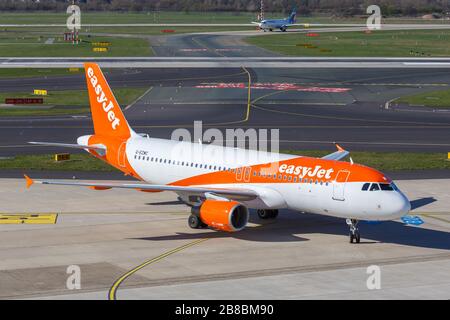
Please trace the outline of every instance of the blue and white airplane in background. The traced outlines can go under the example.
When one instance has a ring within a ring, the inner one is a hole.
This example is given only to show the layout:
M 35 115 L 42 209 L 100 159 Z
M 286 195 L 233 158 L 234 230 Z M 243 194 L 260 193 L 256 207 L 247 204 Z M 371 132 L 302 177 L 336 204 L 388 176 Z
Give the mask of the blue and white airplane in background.
M 296 19 L 295 21 L 296 15 L 296 8 L 294 8 L 288 18 L 282 19 L 262 20 L 259 22 L 251 22 L 258 25 L 260 29 L 262 29 L 265 33 L 267 30 L 272 31 L 275 29 L 279 29 L 283 32 L 285 32 L 286 31 L 288 27 L 295 25 Z

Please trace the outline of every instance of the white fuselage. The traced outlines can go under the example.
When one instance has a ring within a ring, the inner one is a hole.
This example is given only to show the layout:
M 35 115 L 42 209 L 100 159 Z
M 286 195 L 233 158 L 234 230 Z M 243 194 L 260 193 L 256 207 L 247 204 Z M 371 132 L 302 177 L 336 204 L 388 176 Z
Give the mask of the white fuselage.
M 269 179 L 265 182 L 252 183 L 252 175 L 261 174 L 252 170 L 252 166 L 271 163 L 299 158 L 298 156 L 202 144 L 160 139 L 139 137 L 133 137 L 128 140 L 126 148 L 126 156 L 130 164 L 135 171 L 145 182 L 153 184 L 175 184 L 181 181 L 188 181 L 189 185 L 233 188 L 242 188 L 254 190 L 260 195 L 257 199 L 241 202 L 250 208 L 257 209 L 277 209 L 286 208 L 298 211 L 329 215 L 339 217 L 372 220 L 390 220 L 400 217 L 408 212 L 410 208 L 410 204 L 407 198 L 394 186 L 395 190 L 385 191 L 381 190 L 363 191 L 362 188 L 366 181 L 351 182 L 347 181 L 339 182 L 315 178 L 309 179 L 288 180 Z M 209 174 L 233 169 L 237 170 L 233 175 L 233 181 L 220 181 L 196 179 L 196 177 L 204 177 Z M 351 173 L 351 169 L 343 172 L 348 177 Z M 331 166 L 336 161 L 330 161 Z M 181 198 L 187 195 L 179 194 Z

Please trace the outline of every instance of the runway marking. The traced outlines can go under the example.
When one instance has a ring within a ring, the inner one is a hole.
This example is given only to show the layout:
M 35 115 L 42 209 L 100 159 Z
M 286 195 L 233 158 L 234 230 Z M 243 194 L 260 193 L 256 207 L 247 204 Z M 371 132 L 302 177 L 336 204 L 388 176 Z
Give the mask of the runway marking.
M 242 69 L 247 73 L 248 77 L 248 90 L 247 109 L 246 116 L 243 122 L 244 122 L 248 121 L 250 113 L 251 105 L 251 97 L 252 81 L 251 74 L 244 65 L 243 67 L 242 65 Z
M 58 214 L 49 214 L 0 214 L 0 224 L 56 224 L 57 220 Z
M 246 72 L 240 72 L 238 73 L 229 74 L 223 75 L 212 76 L 206 77 L 198 77 L 178 78 L 163 79 L 157 80 L 159 79 L 151 80 L 147 80 L 150 82 L 163 82 L 174 81 L 193 80 L 198 80 L 217 79 L 221 79 L 225 77 L 230 77 L 242 75 Z M 139 81 L 141 80 L 137 80 L 135 81 Z
M 119 287 L 126 279 L 138 271 L 149 265 L 157 262 L 171 255 L 203 242 L 211 238 L 204 238 L 189 243 L 169 251 L 149 260 L 148 260 L 127 272 L 114 282 L 109 291 L 108 296 L 109 300 L 116 300 L 117 298 L 116 294 Z
M 153 87 L 151 87 L 147 90 L 139 97 L 133 102 L 131 104 L 124 108 L 124 112 L 125 111 L 129 109 L 133 106 L 139 101 L 153 89 Z
M 317 115 L 301 113 L 285 111 L 276 110 L 270 109 L 255 105 L 253 101 L 252 107 L 258 109 L 269 112 L 283 114 L 299 116 L 314 118 L 325 119 L 338 120 L 351 121 L 374 122 L 382 123 L 405 124 L 429 125 L 444 125 L 440 123 L 433 123 L 406 121 L 383 120 L 366 119 L 356 118 L 339 117 L 329 116 Z
M 209 50 L 205 48 L 194 48 L 192 49 L 179 49 L 179 51 L 184 52 L 205 52 Z
M 441 124 L 437 125 L 429 125 L 425 124 L 419 125 L 401 125 L 403 126 L 396 125 L 284 125 L 262 124 L 255 124 L 262 128 L 289 128 L 298 129 L 319 128 L 342 129 L 370 129 L 379 128 L 402 129 L 449 129 L 450 125 Z M 186 123 L 184 124 L 158 125 L 137 125 L 132 128 L 146 129 L 163 128 L 177 128 L 182 127 L 189 128 L 193 128 L 193 123 Z M 87 126 L 63 126 L 41 127 L 22 127 L 18 126 L 13 129 L 91 129 Z M 228 128 L 227 125 L 237 123 L 241 123 L 245 120 L 238 120 L 240 121 L 216 123 L 204 123 L 202 127 L 219 127 Z M 0 148 L 7 148 L 38 147 L 42 148 L 42 146 L 24 145 L 0 145 Z M 254 125 L 242 125 L 241 128 L 254 128 Z
M 417 66 L 421 65 L 426 66 L 450 66 L 450 63 L 442 62 L 403 62 L 404 65 L 409 65 L 413 66 L 413 65 Z
M 349 103 L 345 103 L 325 102 L 290 102 L 292 103 L 285 102 L 281 102 L 281 104 L 286 105 L 297 105 L 316 106 L 347 106 L 348 104 Z M 258 105 L 280 105 L 280 102 L 271 101 L 273 102 L 267 102 L 261 103 Z
M 361 141 L 339 141 L 339 143 L 344 144 L 354 144 L 375 145 L 394 145 L 407 146 L 405 145 L 412 146 L 450 146 L 450 144 L 443 144 L 423 143 L 419 143 L 397 142 L 381 142 Z M 280 140 L 280 142 L 287 143 L 313 143 L 332 144 L 335 142 L 331 141 L 327 141 L 295 140 Z
M 207 49 L 209 51 L 213 52 L 222 57 L 226 57 L 225 55 L 220 52 L 212 50 L 207 46 L 201 43 L 199 39 L 198 41 L 195 37 L 191 37 L 192 41 L 199 45 L 200 46 Z
M 300 86 L 296 84 L 292 83 L 255 83 L 250 87 L 253 89 L 278 90 L 283 91 L 312 92 L 331 93 L 343 93 L 347 92 L 351 90 L 350 88 L 334 88 L 328 87 L 306 86 Z M 199 85 L 196 85 L 195 88 L 218 89 L 246 89 L 246 83 L 203 83 Z
M 349 81 L 348 82 L 344 81 L 345 82 L 321 82 L 317 83 L 313 82 L 312 83 L 306 82 L 299 82 L 294 84 L 301 85 L 323 86 L 326 85 L 338 85 L 359 86 L 411 86 L 415 87 L 419 86 L 434 87 L 449 87 L 450 85 L 450 84 L 446 83 L 356 83 Z

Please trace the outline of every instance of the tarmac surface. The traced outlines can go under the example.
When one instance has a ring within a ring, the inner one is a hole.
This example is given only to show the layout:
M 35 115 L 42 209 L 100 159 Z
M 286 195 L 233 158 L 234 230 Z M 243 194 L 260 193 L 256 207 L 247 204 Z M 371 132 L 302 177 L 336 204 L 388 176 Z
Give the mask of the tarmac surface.
M 0 225 L 0 297 L 8 299 L 38 298 L 75 299 L 109 299 L 111 289 L 117 299 L 198 299 L 352 299 L 356 298 L 367 299 L 450 299 L 450 200 L 448 192 L 450 180 L 404 180 L 397 183 L 410 199 L 414 209 L 411 214 L 419 216 L 425 223 L 419 226 L 408 226 L 399 221 L 376 223 L 360 222 L 362 242 L 357 245 L 348 243 L 348 231 L 344 219 L 282 210 L 276 221 L 260 221 L 253 212 L 248 227 L 239 233 L 224 233 L 211 230 L 192 230 L 186 224 L 189 208 L 176 202 L 176 196 L 171 193 L 148 194 L 129 190 L 112 190 L 97 192 L 84 188 L 39 185 L 26 190 L 23 179 L 0 179 L 0 198 L 3 213 L 59 213 L 56 224 L 39 225 L 21 224 Z M 379 266 L 381 271 L 381 290 L 369 290 L 366 285 L 368 277 L 367 267 L 371 265 Z M 81 290 L 70 290 L 65 286 L 69 276 L 66 268 L 77 265 L 81 271 Z M 126 280 L 118 282 L 119 277 L 128 272 L 132 272 Z M 147 263 L 139 271 L 135 268 L 143 263 Z

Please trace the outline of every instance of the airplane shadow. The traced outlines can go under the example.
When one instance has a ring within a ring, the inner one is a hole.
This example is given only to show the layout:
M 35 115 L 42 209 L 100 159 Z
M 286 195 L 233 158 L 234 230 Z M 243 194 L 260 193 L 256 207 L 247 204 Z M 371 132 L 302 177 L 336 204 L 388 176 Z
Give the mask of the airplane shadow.
M 184 204 L 183 202 L 178 200 L 173 200 L 175 201 L 168 201 L 156 202 L 146 203 L 146 205 L 154 206 L 175 205 L 180 205 Z
M 438 200 L 433 197 L 424 197 L 426 198 L 415 199 L 417 200 L 410 201 L 411 206 L 411 210 L 415 210 L 416 209 L 432 203 L 437 201 Z
M 182 240 L 192 240 L 204 238 L 233 238 L 247 241 L 268 242 L 296 242 L 309 241 L 308 234 L 315 234 L 320 233 L 334 235 L 348 236 L 349 232 L 348 227 L 345 223 L 344 219 L 314 214 L 304 213 L 298 213 L 287 210 L 282 210 L 276 220 L 260 220 L 253 211 L 250 216 L 250 222 L 258 225 L 249 227 L 241 231 L 233 233 L 222 232 L 209 229 L 205 229 L 193 230 L 194 233 L 189 233 L 177 232 L 176 234 L 153 237 L 133 238 L 135 239 L 153 241 Z M 406 225 L 401 222 L 393 221 L 388 221 L 379 223 L 368 223 L 360 222 L 359 227 L 361 234 L 361 245 L 373 244 L 379 242 L 434 249 L 450 250 L 450 233 L 445 231 L 427 229 L 425 224 L 419 227 Z

